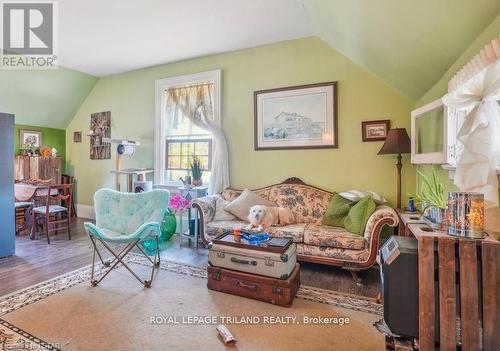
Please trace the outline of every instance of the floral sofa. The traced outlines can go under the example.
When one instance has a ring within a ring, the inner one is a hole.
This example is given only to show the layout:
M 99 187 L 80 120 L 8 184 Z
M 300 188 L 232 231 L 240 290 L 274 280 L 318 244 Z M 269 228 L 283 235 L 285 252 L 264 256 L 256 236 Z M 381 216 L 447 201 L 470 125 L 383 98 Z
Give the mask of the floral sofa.
M 266 199 L 273 202 L 278 206 L 290 208 L 295 213 L 297 224 L 280 227 L 273 227 L 266 229 L 274 236 L 291 238 L 297 244 L 298 261 L 304 261 L 337 266 L 351 271 L 354 279 L 360 282 L 357 276 L 357 271 L 369 268 L 374 265 L 376 259 L 380 236 L 382 228 L 386 225 L 394 227 L 398 225 L 398 217 L 394 210 L 387 206 L 378 206 L 376 210 L 368 220 L 363 236 L 350 233 L 344 228 L 321 225 L 321 220 L 329 205 L 333 193 L 306 184 L 298 178 L 289 178 L 282 183 L 254 190 L 257 194 Z M 229 188 L 219 194 L 196 199 L 193 203 L 193 207 L 197 208 L 200 213 L 201 224 L 200 229 L 202 241 L 207 244 L 215 237 L 236 227 L 241 228 L 249 224 L 240 220 L 224 221 L 213 221 L 215 211 L 216 197 L 219 196 L 226 200 L 233 201 L 242 191 Z

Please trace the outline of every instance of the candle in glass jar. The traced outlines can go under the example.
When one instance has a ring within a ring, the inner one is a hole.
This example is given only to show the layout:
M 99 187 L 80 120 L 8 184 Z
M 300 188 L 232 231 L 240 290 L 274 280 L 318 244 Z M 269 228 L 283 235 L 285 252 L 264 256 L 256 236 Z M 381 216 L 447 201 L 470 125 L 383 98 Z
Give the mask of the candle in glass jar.
M 484 238 L 484 195 L 479 193 L 461 192 L 450 192 L 448 200 L 448 233 L 449 235 L 473 238 Z

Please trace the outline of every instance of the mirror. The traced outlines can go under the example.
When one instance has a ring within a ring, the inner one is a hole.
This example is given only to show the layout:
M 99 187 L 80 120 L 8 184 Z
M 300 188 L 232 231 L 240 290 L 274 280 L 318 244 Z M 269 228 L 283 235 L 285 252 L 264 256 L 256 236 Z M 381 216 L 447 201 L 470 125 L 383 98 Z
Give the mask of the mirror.
M 447 163 L 446 145 L 447 145 L 447 125 L 446 108 L 440 99 L 439 99 L 411 112 L 411 137 L 412 147 L 411 162 L 414 164 L 443 164 Z

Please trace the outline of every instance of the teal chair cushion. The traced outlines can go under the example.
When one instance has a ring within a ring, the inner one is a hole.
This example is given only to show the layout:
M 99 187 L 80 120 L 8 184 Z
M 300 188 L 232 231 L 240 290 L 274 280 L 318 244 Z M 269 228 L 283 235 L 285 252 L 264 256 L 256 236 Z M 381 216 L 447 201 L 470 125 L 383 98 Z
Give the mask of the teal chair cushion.
M 169 196 L 169 192 L 165 190 L 153 190 L 148 192 L 138 193 L 124 193 L 109 189 L 99 189 L 94 196 L 94 205 L 96 216 L 96 225 L 86 222 L 84 225 L 88 234 L 105 241 L 124 243 L 140 240 L 152 235 L 160 235 L 160 226 L 168 205 Z

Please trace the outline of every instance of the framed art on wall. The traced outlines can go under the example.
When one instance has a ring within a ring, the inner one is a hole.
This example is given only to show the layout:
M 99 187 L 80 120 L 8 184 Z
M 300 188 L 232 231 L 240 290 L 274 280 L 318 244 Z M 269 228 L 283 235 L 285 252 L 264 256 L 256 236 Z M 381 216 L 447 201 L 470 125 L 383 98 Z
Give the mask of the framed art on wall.
M 77 143 L 81 143 L 82 141 L 82 132 L 80 131 L 76 131 L 78 132 L 73 132 L 73 142 Z
M 111 144 L 103 141 L 103 138 L 111 138 L 111 129 L 110 118 L 111 114 L 110 110 L 105 112 L 93 113 L 91 114 L 90 135 L 90 159 L 94 160 L 111 159 Z
M 20 129 L 19 147 L 22 149 L 23 148 L 40 148 L 42 145 L 42 132 L 40 131 L 34 130 Z
M 337 101 L 337 82 L 332 82 L 322 83 L 265 90 L 254 91 L 254 150 L 326 148 L 338 148 Z
M 370 121 L 362 121 L 362 142 L 380 141 L 384 141 L 386 139 L 388 131 L 390 128 L 390 120 L 374 120 Z

